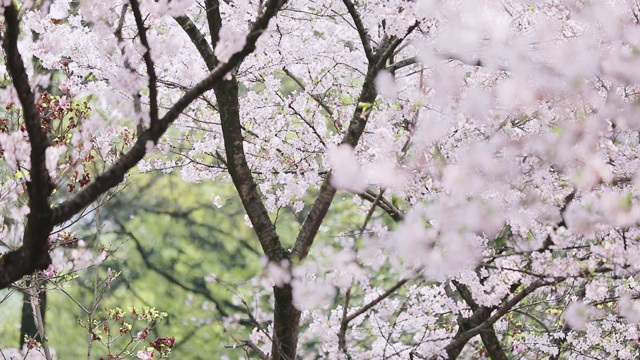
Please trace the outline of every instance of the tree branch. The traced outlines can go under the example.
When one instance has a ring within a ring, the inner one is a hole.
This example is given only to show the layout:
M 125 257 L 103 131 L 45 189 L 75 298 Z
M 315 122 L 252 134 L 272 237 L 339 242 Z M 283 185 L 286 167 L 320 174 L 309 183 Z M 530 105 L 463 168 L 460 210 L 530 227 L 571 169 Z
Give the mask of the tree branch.
M 148 79 L 150 108 L 149 112 L 150 118 L 150 128 L 152 129 L 158 125 L 158 104 L 157 81 L 157 76 L 156 76 L 154 63 L 151 57 L 151 49 L 148 42 L 146 30 L 139 5 L 138 0 L 130 0 L 131 7 L 133 12 L 141 44 L 145 47 L 145 51 L 143 57 L 147 69 Z M 157 143 L 157 139 L 153 140 L 154 144 Z
M 444 349 L 449 356 L 449 359 L 455 359 L 459 353 L 469 340 L 480 333 L 483 330 L 492 325 L 510 311 L 517 304 L 540 287 L 552 284 L 556 282 L 546 282 L 539 279 L 533 282 L 519 293 L 509 300 L 502 306 L 491 316 L 481 323 L 468 330 L 458 333 Z M 476 322 L 470 319 L 472 325 Z
M 348 324 L 350 322 L 370 309 L 375 306 L 383 300 L 400 288 L 406 283 L 410 280 L 410 278 L 402 279 L 395 284 L 382 294 L 350 315 L 345 319 Z
M 403 37 L 394 37 L 389 38 L 387 42 L 385 42 L 386 46 L 382 45 L 377 49 L 376 53 L 378 60 L 376 66 L 379 70 L 380 69 L 386 68 L 386 62 L 391 59 L 398 48 L 402 43 L 414 30 L 418 28 L 419 22 L 416 21 L 413 25 L 409 27 Z
M 399 222 L 403 220 L 404 216 L 402 212 L 388 200 L 383 196 L 377 201 L 377 206 L 387 213 L 394 221 Z M 366 190 L 366 191 L 357 195 L 366 200 L 373 203 L 378 198 L 378 194 L 376 194 L 371 190 Z
M 265 254 L 271 261 L 279 262 L 285 258 L 286 254 L 279 240 L 275 227 L 261 198 L 251 171 L 248 165 L 243 145 L 244 141 L 239 113 L 238 83 L 234 75 L 230 80 L 217 83 L 213 88 L 217 100 L 227 158 L 227 167 L 245 209 L 253 226 Z M 203 36 L 188 19 L 175 18 L 189 36 L 203 58 L 207 66 L 211 69 L 217 61 L 211 48 L 207 45 Z M 213 41 L 217 42 L 217 33 L 221 27 L 221 19 L 218 2 L 214 0 L 207 0 L 207 13 L 209 25 L 213 35 L 215 30 L 215 36 Z
M 331 116 L 333 116 L 333 110 L 327 105 L 325 101 L 322 100 L 317 94 L 313 94 L 309 93 L 309 96 L 314 100 Z M 282 68 L 282 69 L 288 77 L 292 79 L 298 86 L 304 90 L 305 86 L 303 82 L 292 73 L 285 67 Z
M 381 68 L 392 54 L 392 51 L 387 51 L 392 47 L 396 48 L 399 44 L 398 39 L 391 38 L 382 43 L 375 53 L 369 64 L 367 73 L 353 114 L 346 133 L 343 137 L 342 144 L 347 144 L 355 148 L 359 140 L 363 133 L 370 114 L 370 107 L 374 103 L 377 96 L 377 91 L 375 87 L 375 79 Z M 320 226 L 325 217 L 337 190 L 330 183 L 331 174 L 329 173 L 325 178 L 321 186 L 318 196 L 304 222 L 301 228 L 292 251 L 292 256 L 294 259 L 301 260 L 307 256 Z
M 45 154 L 49 141 L 41 125 L 41 119 L 35 105 L 35 96 L 29 84 L 29 79 L 17 44 L 20 31 L 20 25 L 18 17 L 18 11 L 14 3 L 10 2 L 8 6 L 4 7 L 4 17 L 6 29 L 2 43 L 6 56 L 6 67 L 11 77 L 23 110 L 23 116 L 31 147 L 30 160 L 31 164 L 30 179 L 27 183 L 27 191 L 29 198 L 29 210 L 23 238 L 23 244 L 19 249 L 7 253 L 0 257 L 0 289 L 5 288 L 26 274 L 32 273 L 36 270 L 47 268 L 51 261 L 48 252 L 48 237 L 53 228 L 52 213 L 49 203 L 49 197 L 53 189 L 49 173 L 46 167 Z
M 144 263 L 149 269 L 155 272 L 170 283 L 176 285 L 182 289 L 195 294 L 199 294 L 216 305 L 216 308 L 221 317 L 227 317 L 228 314 L 223 307 L 229 307 L 236 311 L 240 311 L 245 313 L 245 309 L 231 303 L 231 302 L 224 300 L 222 302 L 215 298 L 213 296 L 206 288 L 193 287 L 183 283 L 172 274 L 150 260 L 150 256 L 143 247 L 139 239 L 121 223 L 116 220 L 121 232 L 133 240 L 134 244 Z
M 400 69 L 417 63 L 417 57 L 410 57 L 396 62 L 386 67 L 387 71 L 393 72 Z
M 220 4 L 218 0 L 205 0 L 206 11 L 211 41 L 211 48 L 214 52 L 219 40 L 219 32 L 222 26 L 222 22 L 221 15 L 219 9 Z M 214 65 L 217 61 L 217 57 L 213 56 Z
M 207 42 L 207 41 L 203 34 L 198 30 L 196 26 L 190 18 L 186 16 L 180 16 L 178 17 L 174 17 L 175 20 L 182 28 L 189 37 L 191 41 L 194 45 L 204 61 L 206 65 L 209 70 L 213 70 L 217 64 L 217 60 L 212 49 Z
M 213 87 L 216 96 L 220 118 L 226 155 L 226 165 L 236 189 L 257 235 L 263 251 L 269 260 L 275 262 L 280 262 L 289 256 L 282 246 L 273 223 L 259 193 L 244 151 L 244 141 L 239 112 L 238 83 L 235 76 L 231 76 L 230 80 L 216 83 Z M 273 287 L 275 300 L 273 337 L 271 357 L 275 359 L 293 358 L 297 347 L 300 311 L 293 306 L 291 285 L 286 283 L 283 287 Z M 217 35 L 221 26 L 221 21 L 217 2 L 207 1 L 207 14 L 212 35 L 212 40 L 214 47 L 218 40 Z M 207 59 L 210 49 L 204 48 L 201 36 L 195 28 L 182 26 L 199 50 L 209 68 L 214 65 L 215 61 Z M 272 6 L 270 2 L 267 6 L 266 14 Z
M 287 254 L 281 244 L 274 225 L 262 200 L 247 161 L 244 150 L 244 142 L 239 115 L 238 84 L 234 76 L 230 81 L 224 81 L 218 84 L 214 88 L 219 107 L 228 170 L 242 202 L 257 235 L 264 252 L 270 261 L 279 262 L 286 258 Z
M 492 325 L 491 325 L 480 331 L 481 339 L 489 355 L 492 360 L 506 360 L 508 359 Z M 485 321 L 491 313 L 492 308 L 484 306 L 479 306 L 473 299 L 471 292 L 466 285 L 460 283 L 454 280 L 452 282 L 465 302 L 466 302 L 474 313 L 481 313 L 483 318 L 478 320 Z M 466 323 L 465 319 L 459 322 L 461 327 Z M 471 324 L 472 326 L 476 326 L 478 324 Z M 461 329 L 465 331 L 469 329 Z
M 268 354 L 264 353 L 257 345 L 250 340 L 243 340 L 242 343 L 256 353 L 261 360 L 268 360 L 269 358 Z
M 114 34 L 119 44 L 123 43 L 123 39 L 122 32 L 127 11 L 129 4 L 125 2 L 122 6 L 119 22 Z M 142 119 L 140 115 L 142 110 L 141 107 L 141 98 L 139 90 L 134 97 L 134 110 L 138 118 L 136 126 L 139 134 L 143 132 L 143 123 Z M 125 68 L 129 70 L 132 74 L 136 74 L 136 71 L 131 65 L 128 57 L 125 55 L 123 46 L 121 45 L 120 49 L 122 54 L 124 58 L 123 64 Z
M 351 0 L 343 0 L 343 4 L 344 3 L 353 21 L 361 40 L 364 51 L 369 63 L 373 63 L 374 57 L 374 53 L 371 47 L 369 37 L 367 31 L 364 26 L 361 18 L 355 6 Z

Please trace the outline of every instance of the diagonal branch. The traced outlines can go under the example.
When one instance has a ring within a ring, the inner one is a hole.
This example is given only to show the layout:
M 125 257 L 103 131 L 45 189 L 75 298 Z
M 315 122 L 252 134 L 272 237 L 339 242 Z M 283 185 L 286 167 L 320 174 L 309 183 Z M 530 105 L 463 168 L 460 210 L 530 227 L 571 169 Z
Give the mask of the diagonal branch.
M 189 17 L 185 16 L 181 16 L 177 17 L 174 17 L 175 20 L 181 27 L 189 37 L 191 41 L 194 45 L 204 61 L 206 65 L 209 70 L 213 70 L 217 64 L 217 60 L 212 49 L 207 42 L 205 36 L 201 33 L 193 22 Z
M 394 36 L 389 39 L 386 46 L 381 45 L 377 52 L 378 58 L 378 62 L 376 65 L 377 68 L 381 69 L 386 67 L 386 62 L 391 59 L 398 48 L 403 42 L 413 31 L 417 29 L 420 23 L 417 20 L 413 25 L 409 27 L 403 37 L 396 37 Z
M 413 56 L 415 57 L 410 57 L 396 62 L 387 66 L 387 70 L 391 72 L 393 72 L 400 69 L 417 63 L 418 62 L 417 57 Z
M 492 308 L 478 305 L 473 298 L 471 292 L 467 286 L 458 282 L 453 279 L 452 283 L 456 288 L 463 299 L 475 314 L 473 315 L 481 315 L 481 317 L 471 317 L 478 320 L 477 323 L 473 323 L 469 324 L 469 319 L 463 319 L 459 322 L 460 328 L 459 332 L 469 330 L 463 326 L 467 325 L 476 326 L 490 316 Z M 480 331 L 480 337 L 491 359 L 496 360 L 506 360 L 508 359 L 492 324 Z
M 377 91 L 375 85 L 375 78 L 386 62 L 393 55 L 393 51 L 399 44 L 403 40 L 391 37 L 387 39 L 379 46 L 369 64 L 368 68 L 357 103 L 346 133 L 343 137 L 341 144 L 347 144 L 355 148 L 359 140 L 363 133 L 370 114 L 370 107 L 374 103 L 377 96 Z M 329 172 L 326 176 L 321 186 L 318 196 L 304 222 L 301 228 L 292 251 L 293 258 L 299 260 L 304 259 L 308 254 L 322 222 L 326 215 L 336 193 L 336 189 L 331 184 L 331 175 Z
M 394 221 L 399 222 L 404 219 L 404 214 L 390 201 L 383 196 L 380 196 L 372 190 L 367 190 L 364 192 L 357 195 L 373 204 L 378 198 L 378 200 L 375 204 L 388 214 Z
M 410 280 L 410 278 L 404 278 L 399 281 L 382 294 L 353 313 L 348 316 L 344 321 L 347 324 L 366 312 L 370 309 L 374 307 L 382 301 L 388 297 Z
M 30 88 L 23 62 L 17 48 L 17 40 L 20 32 L 19 27 L 18 12 L 13 3 L 4 8 L 6 32 L 3 41 L 3 47 L 7 56 L 7 68 L 12 78 L 22 105 L 26 124 L 32 148 L 31 157 L 31 181 L 28 186 L 30 213 L 27 218 L 23 247 L 0 256 L 0 288 L 4 288 L 20 278 L 37 270 L 46 268 L 50 262 L 47 245 L 47 239 L 55 224 L 64 223 L 111 188 L 116 186 L 122 182 L 127 171 L 137 164 L 145 155 L 148 141 L 156 143 L 170 125 L 191 103 L 217 83 L 249 54 L 255 50 L 257 40 L 266 29 L 271 18 L 275 16 L 284 2 L 277 0 L 271 0 L 265 5 L 265 10 L 253 25 L 242 50 L 232 56 L 227 63 L 220 64 L 206 77 L 184 94 L 155 125 L 140 134 L 136 142 L 129 151 L 122 155 L 109 169 L 99 176 L 81 192 L 52 209 L 49 207 L 48 198 L 52 188 L 44 159 L 48 141 L 40 126 L 40 119 L 35 108 L 33 93 Z
M 165 269 L 158 265 L 150 259 L 150 254 L 144 249 L 140 240 L 120 222 L 116 220 L 121 232 L 133 240 L 134 244 L 144 263 L 150 270 L 152 270 L 169 282 L 184 290 L 195 294 L 199 294 L 216 305 L 216 308 L 222 318 L 227 317 L 228 315 L 224 308 L 229 307 L 236 311 L 240 311 L 245 312 L 243 308 L 233 304 L 226 300 L 221 301 L 215 298 L 208 289 L 185 284 Z
M 272 261 L 279 262 L 285 258 L 286 254 L 277 234 L 275 226 L 271 220 L 259 193 L 245 154 L 240 117 L 237 79 L 233 75 L 230 80 L 218 82 L 213 88 L 218 104 L 218 110 L 220 117 L 225 149 L 227 156 L 227 167 L 244 207 L 257 235 L 264 253 Z M 208 67 L 213 68 L 217 61 L 203 34 L 196 28 L 188 18 L 175 18 L 190 38 Z M 212 42 L 216 43 L 219 29 L 221 28 L 221 19 L 218 2 L 214 0 L 207 0 L 207 14 L 209 26 L 212 33 Z
M 309 93 L 309 96 L 328 113 L 330 117 L 333 116 L 333 111 L 323 99 L 317 94 L 313 94 Z M 304 90 L 305 86 L 303 82 L 286 68 L 287 67 L 283 67 L 283 69 L 282 69 L 286 75 L 294 81 L 298 86 Z
M 217 99 L 226 156 L 226 166 L 264 252 L 269 260 L 275 262 L 280 262 L 288 257 L 288 253 L 283 248 L 274 225 L 262 200 L 252 173 L 248 165 L 244 149 L 243 127 L 240 120 L 238 84 L 236 76 L 231 75 L 229 80 L 219 82 L 212 86 Z M 290 283 L 280 287 L 274 286 L 274 317 L 273 338 L 271 355 L 272 359 L 293 358 L 297 347 L 298 333 L 301 312 L 293 306 L 292 289 Z M 207 16 L 212 35 L 212 43 L 214 47 L 218 40 L 218 33 L 221 26 L 221 20 L 217 2 L 208 1 L 207 6 Z M 197 44 L 198 35 L 191 29 L 190 37 L 203 56 L 207 56 L 207 49 Z M 269 2 L 266 7 L 265 14 L 269 12 L 273 2 Z M 213 64 L 205 59 L 208 67 Z M 283 5 L 284 1 L 277 6 Z
M 373 63 L 374 53 L 371 47 L 369 36 L 362 22 L 360 15 L 351 0 L 343 0 L 343 4 L 344 3 L 353 21 L 356 28 L 362 44 L 364 51 L 369 63 Z

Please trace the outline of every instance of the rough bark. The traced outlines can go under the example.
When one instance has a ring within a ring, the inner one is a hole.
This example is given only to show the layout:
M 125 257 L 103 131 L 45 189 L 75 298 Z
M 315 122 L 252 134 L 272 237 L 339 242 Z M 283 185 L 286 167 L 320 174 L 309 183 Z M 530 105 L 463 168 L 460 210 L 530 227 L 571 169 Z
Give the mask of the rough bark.
M 4 254 L 0 259 L 0 289 L 5 288 L 23 276 L 48 267 L 51 261 L 48 254 L 48 238 L 53 226 L 52 213 L 49 203 L 49 197 L 53 188 L 45 163 L 45 151 L 49 145 L 49 141 L 41 125 L 41 119 L 35 105 L 35 99 L 17 43 L 20 31 L 18 11 L 12 2 L 10 5 L 4 8 L 4 14 L 6 30 L 4 36 L 2 45 L 6 56 L 6 67 L 11 77 L 23 110 L 24 121 L 31 147 L 30 161 L 31 161 L 30 179 L 27 183 L 28 204 L 30 210 L 25 227 L 22 247 L 17 250 Z
M 292 290 L 290 283 L 281 287 L 273 286 L 275 300 L 274 315 L 274 331 L 271 355 L 271 359 L 276 360 L 290 360 L 295 359 L 297 350 L 297 344 L 299 336 L 299 327 L 301 312 L 293 305 Z

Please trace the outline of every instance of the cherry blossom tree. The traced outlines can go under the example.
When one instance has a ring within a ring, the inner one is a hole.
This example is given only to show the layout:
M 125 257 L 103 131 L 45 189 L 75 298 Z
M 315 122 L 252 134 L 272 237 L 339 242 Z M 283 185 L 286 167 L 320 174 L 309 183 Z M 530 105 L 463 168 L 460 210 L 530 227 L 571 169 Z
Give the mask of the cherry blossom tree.
M 25 171 L 26 177 L 3 184 L 4 205 L 16 209 L 3 237 L 22 245 L 0 257 L 0 288 L 50 265 L 48 238 L 56 226 L 63 225 L 113 187 L 120 184 L 135 165 L 141 171 L 180 169 L 183 180 L 194 183 L 231 178 L 265 257 L 265 275 L 252 284 L 273 299 L 254 311 L 255 332 L 240 344 L 262 359 L 325 358 L 634 358 L 638 356 L 639 287 L 637 283 L 638 247 L 638 76 L 636 72 L 640 7 L 635 1 L 519 0 L 463 2 L 458 0 L 386 1 L 139 1 L 82 4 L 61 0 L 38 5 L 5 3 L 3 45 L 7 75 L 12 79 L 2 93 L 6 104 L 20 105 L 24 128 L 0 137 L 7 168 Z M 69 139 L 70 162 L 62 163 L 45 130 L 34 100 L 38 85 L 50 81 L 22 59 L 30 56 L 61 76 L 50 79 L 69 97 L 86 97 L 94 110 Z M 55 175 L 93 152 L 111 166 L 68 199 L 55 190 Z M 294 239 L 280 237 L 285 211 L 301 221 Z M 25 184 L 29 209 L 18 206 L 11 192 Z M 330 218 L 332 210 L 353 221 L 350 225 Z M 21 25 L 39 36 L 20 36 Z M 345 200 L 356 206 L 330 210 Z
M 34 31 L 43 35 L 29 48 L 35 57 L 42 53 L 42 63 L 45 68 L 52 68 L 51 60 L 57 50 L 64 51 L 76 45 L 69 43 L 61 43 L 63 38 L 57 37 L 57 44 L 49 43 L 51 33 L 46 33 L 44 25 L 57 25 L 56 14 L 49 11 L 68 11 L 70 3 L 54 3 L 54 9 L 49 9 L 47 2 L 39 8 L 28 9 L 34 4 L 22 4 L 20 11 L 16 4 L 10 3 L 4 5 L 4 26 L 3 47 L 5 54 L 6 75 L 12 79 L 11 85 L 3 92 L 4 100 L 8 107 L 18 104 L 22 106 L 23 128 L 4 138 L 3 145 L 5 159 L 9 168 L 27 169 L 29 177 L 25 181 L 29 203 L 20 247 L 3 255 L 0 261 L 1 275 L 0 286 L 5 287 L 14 281 L 38 269 L 46 269 L 50 263 L 47 240 L 54 226 L 65 223 L 108 190 L 123 181 L 125 173 L 134 166 L 150 150 L 179 114 L 199 96 L 208 90 L 242 59 L 255 48 L 255 43 L 281 5 L 277 2 L 266 3 L 259 17 L 253 23 L 250 32 L 241 48 L 235 48 L 233 54 L 189 89 L 160 117 L 158 107 L 157 80 L 139 4 L 131 2 L 131 11 L 134 16 L 134 24 L 139 27 L 139 46 L 145 48 L 143 57 L 148 69 L 148 87 L 150 102 L 145 124 L 141 111 L 126 113 L 126 108 L 113 108 L 135 117 L 138 132 L 136 140 L 129 138 L 129 149 L 121 155 L 107 161 L 113 164 L 80 192 L 53 205 L 51 196 L 55 189 L 53 179 L 56 173 L 59 154 L 52 146 L 43 126 L 42 116 L 37 110 L 33 88 L 45 80 L 34 75 L 30 78 L 19 48 L 21 20 Z M 97 113 L 93 118 L 84 123 L 71 140 L 71 144 L 78 146 L 72 158 L 85 158 L 93 148 L 94 142 L 109 142 L 109 139 L 97 139 L 102 124 Z M 68 81 L 59 85 L 71 94 L 81 90 L 75 86 L 80 85 L 82 77 L 63 57 L 57 57 L 58 68 L 63 67 L 68 76 Z M 100 12 L 110 9 L 86 8 L 88 19 L 99 20 L 95 27 L 104 32 L 108 30 Z M 124 23 L 124 18 L 111 35 L 111 48 L 105 50 L 107 56 L 118 48 Z M 135 75 L 123 46 L 120 56 L 125 63 L 124 71 Z M 124 76 L 121 84 L 129 89 L 136 88 L 135 78 Z M 81 23 L 71 24 L 64 22 L 68 30 L 83 32 Z M 104 96 L 112 101 L 116 101 L 114 92 Z M 124 135 L 115 129 L 109 129 L 115 132 L 108 135 Z M 137 100 L 133 106 L 139 108 L 141 103 Z M 90 33 L 95 40 L 99 33 Z M 7 193 L 16 190 L 7 187 Z M 82 21 L 79 14 L 74 20 Z M 117 119 L 122 115 L 111 114 Z M 102 144 L 97 143 L 98 150 Z

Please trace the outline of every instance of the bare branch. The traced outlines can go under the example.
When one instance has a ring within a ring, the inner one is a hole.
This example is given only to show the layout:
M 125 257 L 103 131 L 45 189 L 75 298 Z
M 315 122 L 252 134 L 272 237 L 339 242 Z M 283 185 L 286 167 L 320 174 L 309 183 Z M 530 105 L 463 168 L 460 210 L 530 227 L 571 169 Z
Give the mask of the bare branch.
M 347 318 L 350 299 L 351 289 L 352 284 L 345 293 L 345 299 L 342 314 L 341 324 L 340 329 L 338 333 L 338 339 L 339 349 L 346 354 L 346 332 L 348 323 Z
M 185 284 L 169 272 L 159 266 L 153 261 L 150 260 L 150 255 L 143 247 L 141 242 L 131 231 L 127 230 L 125 226 L 116 219 L 116 222 L 120 228 L 121 233 L 129 237 L 134 242 L 136 249 L 140 255 L 144 263 L 148 268 L 156 273 L 172 284 L 182 289 L 195 294 L 199 294 L 216 305 L 216 309 L 219 313 L 221 317 L 227 317 L 228 313 L 225 311 L 225 307 L 229 307 L 236 311 L 240 311 L 246 313 L 243 308 L 233 304 L 230 302 L 225 300 L 221 301 L 213 297 L 213 295 L 205 288 L 196 287 Z
M 359 236 L 362 237 L 363 234 L 374 212 L 376 207 L 380 202 L 385 190 L 381 189 L 379 193 L 373 201 L 371 207 L 368 211 L 362 226 L 361 227 Z
M 389 65 L 386 69 L 391 72 L 393 72 L 400 69 L 417 63 L 417 57 L 410 57 L 405 59 L 401 60 Z
M 264 353 L 257 345 L 250 340 L 245 340 L 244 339 L 243 344 L 252 350 L 257 354 L 260 359 L 264 360 L 268 360 L 269 358 L 268 354 Z
M 41 308 L 40 297 L 38 293 L 38 289 L 37 285 L 35 285 L 30 287 L 28 291 L 30 296 L 31 302 L 31 306 L 33 314 L 34 315 L 39 337 L 47 360 L 51 360 L 53 359 L 50 348 L 48 344 L 48 340 L 45 331 L 45 324 L 44 319 Z
M 387 213 L 394 221 L 399 222 L 404 219 L 404 214 L 392 203 L 383 196 L 377 201 L 377 206 Z M 368 190 L 364 192 L 357 195 L 366 200 L 373 203 L 379 197 L 373 190 Z
M 392 294 L 410 280 L 410 278 L 406 278 L 400 280 L 386 291 L 375 299 L 370 302 L 359 309 L 354 313 L 350 315 L 346 318 L 346 322 L 348 323 L 366 312 L 372 308 Z

